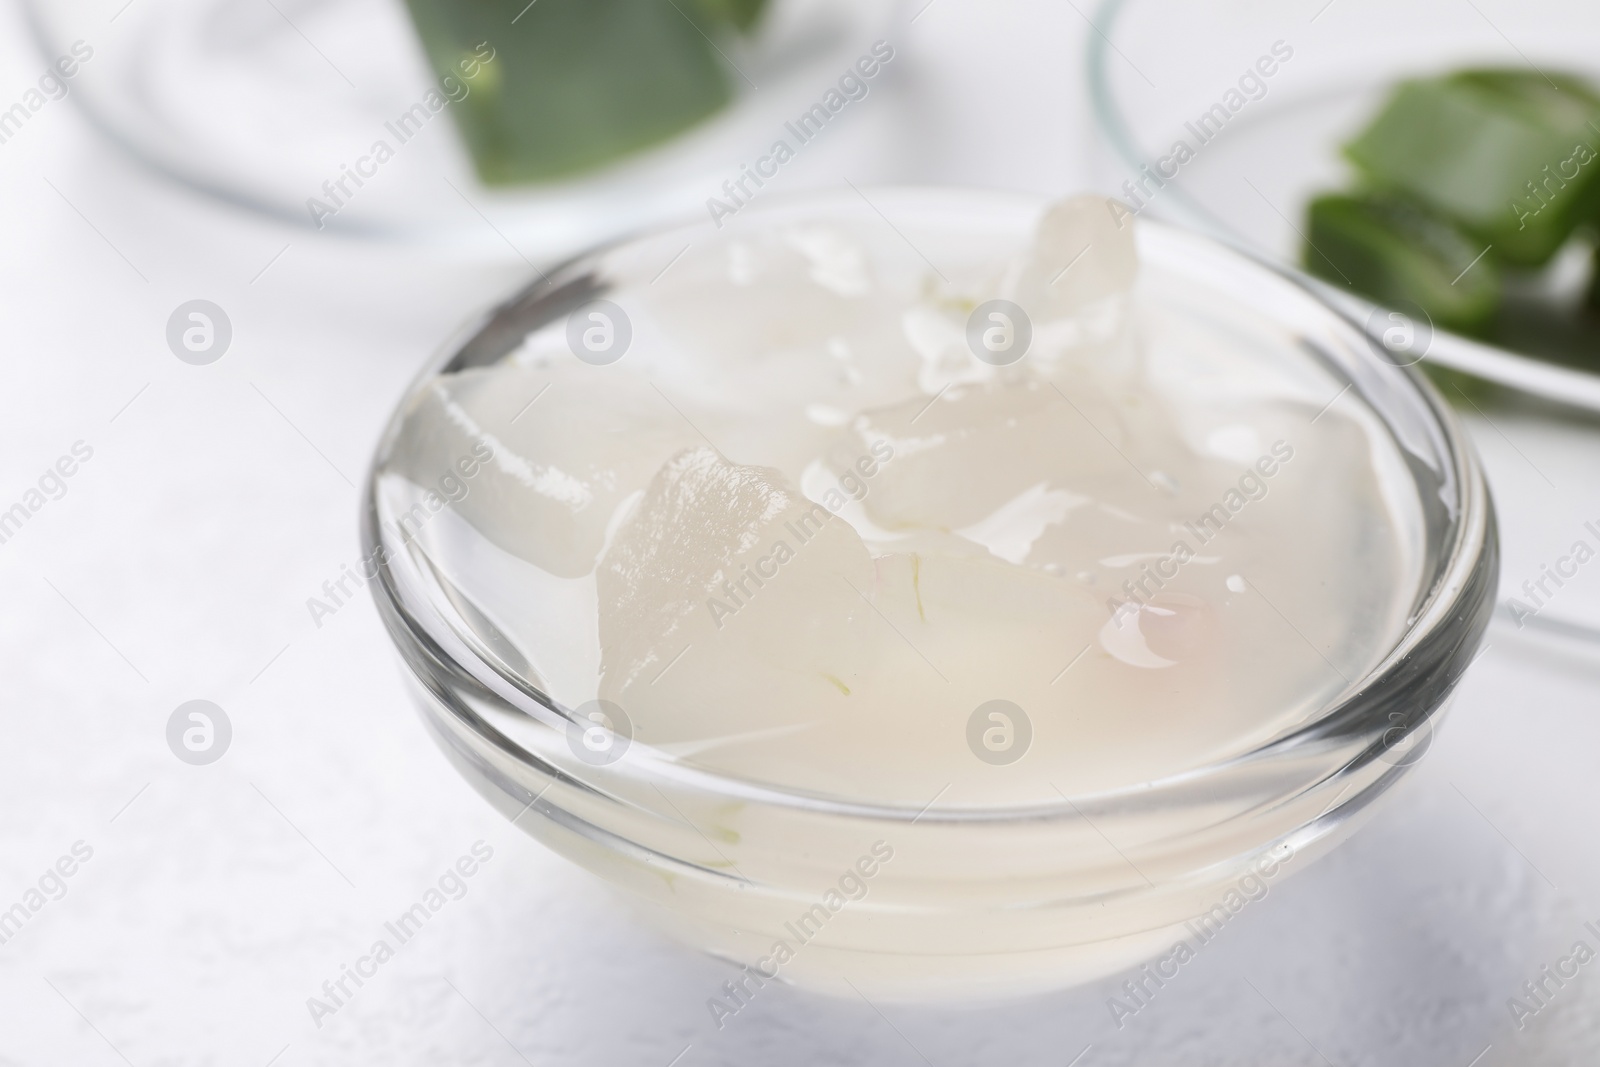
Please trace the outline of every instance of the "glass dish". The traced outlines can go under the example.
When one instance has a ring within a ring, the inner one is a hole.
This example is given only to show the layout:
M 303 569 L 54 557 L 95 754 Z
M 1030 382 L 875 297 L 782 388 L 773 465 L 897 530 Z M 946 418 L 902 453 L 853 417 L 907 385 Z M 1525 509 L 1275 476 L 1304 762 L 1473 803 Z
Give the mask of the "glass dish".
M 1571 71 L 1600 84 L 1600 21 L 1582 0 L 1481 0 L 1465 5 L 1448 0 L 1420 0 L 1400 5 L 1373 0 L 1307 0 L 1281 6 L 1235 0 L 1198 6 L 1155 0 L 1105 0 L 1095 15 L 1096 32 L 1088 34 L 1087 85 L 1102 144 L 1101 179 L 1112 190 L 1170 155 L 1181 138 L 1196 151 L 1147 202 L 1150 213 L 1268 254 L 1279 262 L 1299 264 L 1304 208 L 1314 194 L 1347 187 L 1349 170 L 1339 148 L 1371 119 L 1396 81 L 1474 65 Z M 1440 331 L 1435 331 L 1423 355 L 1439 364 L 1550 401 L 1600 412 L 1600 374 Z M 1265 55 L 1274 73 L 1248 83 L 1243 105 L 1203 145 L 1190 127 Z M 1365 322 L 1373 305 L 1324 285 L 1326 298 L 1346 302 L 1349 313 Z M 1593 342 L 1568 342 L 1570 356 L 1586 363 L 1594 357 Z M 1559 257 L 1554 270 L 1582 276 L 1581 257 Z M 1275 44 L 1293 56 L 1280 62 L 1271 52 Z
M 681 216 L 702 206 L 784 133 L 784 123 L 810 108 L 878 38 L 898 39 L 901 0 L 775 0 L 750 39 L 722 42 L 736 90 L 734 103 L 680 137 L 575 179 L 514 188 L 487 188 L 479 182 L 450 117 L 442 112 L 403 139 L 391 130 L 396 120 L 437 89 L 400 0 L 339 0 L 263 3 L 246 0 L 172 0 L 151 4 L 109 0 L 24 0 L 25 13 L 42 53 L 53 60 L 80 39 L 94 49 L 70 82 L 70 97 L 102 135 L 154 171 L 196 193 L 300 228 L 352 237 L 443 246 L 476 256 L 527 257 L 540 264 L 660 218 Z M 894 91 L 900 71 L 890 63 L 847 130 L 830 131 L 830 146 L 803 148 L 805 156 L 850 149 L 857 181 L 891 179 L 903 142 L 905 94 Z M 332 202 L 323 185 L 360 166 L 378 171 L 331 215 L 309 210 L 308 198 Z M 362 165 L 379 138 L 393 145 L 393 158 Z
M 1499 567 L 1493 512 L 1478 464 L 1452 413 L 1418 374 L 1378 358 L 1360 327 L 1295 277 L 1196 234 L 1140 221 L 1140 301 L 1187 294 L 1178 312 L 1244 343 L 1266 342 L 1327 395 L 1369 411 L 1403 458 L 1405 504 L 1416 517 L 1417 582 L 1396 594 L 1411 608 L 1399 635 L 1372 668 L 1292 728 L 1239 755 L 1159 780 L 1028 803 L 957 804 L 933 795 L 903 804 L 796 788 L 711 771 L 617 729 L 606 739 L 620 758 L 595 759 L 582 742 L 590 721 L 540 687 L 524 649 L 492 623 L 473 588 L 459 584 L 433 537 L 401 534 L 404 493 L 391 468 L 407 407 L 403 404 L 380 442 L 365 492 L 361 534 L 380 612 L 407 666 L 425 723 L 452 763 L 493 805 L 548 846 L 608 880 L 681 940 L 737 962 L 759 966 L 782 931 L 770 916 L 802 913 L 864 859 L 875 871 L 869 895 L 838 914 L 783 967 L 784 980 L 837 993 L 921 999 L 1004 995 L 1081 983 L 1165 952 L 1193 921 L 1249 880 L 1297 869 L 1344 838 L 1420 757 L 1489 620 Z M 890 226 L 914 249 L 934 259 L 975 242 L 1025 242 L 1045 202 L 1028 195 L 940 189 L 877 189 L 779 198 L 750 207 L 737 222 L 756 228 L 818 218 Z M 529 336 L 624 285 L 646 284 L 687 245 L 710 234 L 707 222 L 665 230 L 599 249 L 569 262 L 464 330 L 420 379 L 504 360 Z M 734 811 L 741 831 L 725 831 Z

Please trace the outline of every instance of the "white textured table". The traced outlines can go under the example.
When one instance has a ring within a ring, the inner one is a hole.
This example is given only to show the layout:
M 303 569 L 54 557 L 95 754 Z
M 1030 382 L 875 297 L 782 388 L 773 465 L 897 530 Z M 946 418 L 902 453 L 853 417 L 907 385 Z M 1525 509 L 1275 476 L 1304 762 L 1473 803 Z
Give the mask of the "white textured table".
M 0 307 L 5 349 L 0 411 L 0 511 L 11 506 L 80 440 L 93 454 L 0 550 L 0 908 L 41 903 L 0 947 L 0 1064 L 532 1064 L 555 1067 L 693 1064 L 1309 1064 L 1468 1066 L 1587 1063 L 1600 1047 L 1600 982 L 1584 968 L 1518 1033 L 1505 1002 L 1600 924 L 1599 672 L 1592 656 L 1542 651 L 1498 627 L 1429 756 L 1375 824 L 1319 865 L 1273 886 L 1120 1031 L 1105 1008 L 1111 985 L 1009 1005 L 952 1011 L 834 1002 L 776 988 L 717 1032 L 705 1007 L 728 971 L 633 924 L 596 883 L 511 828 L 467 789 L 429 743 L 402 693 L 397 664 L 365 592 L 316 627 L 304 603 L 355 557 L 355 487 L 379 428 L 411 375 L 452 326 L 520 280 L 520 264 L 474 264 L 309 238 L 186 199 L 99 145 L 66 103 L 50 105 L 0 149 Z M 1084 25 L 1070 5 L 936 0 L 904 46 L 937 118 L 902 177 L 1066 190 L 1092 182 L 1077 65 Z M 1600 518 L 1600 431 L 1501 412 L 1473 422 L 1502 508 L 1508 588 L 1533 575 Z M 306 1007 L 474 845 L 491 853 L 452 901 L 317 1026 Z M 168 314 L 196 296 L 225 306 L 235 329 L 229 354 L 207 368 L 180 364 L 163 340 Z M 164 734 L 174 708 L 199 697 L 224 707 L 235 733 L 221 761 L 196 768 L 173 758 Z M 19 95 L 40 69 L 8 7 L 0 17 L 0 103 Z M 1569 584 L 1551 610 L 1600 620 L 1600 563 Z M 815 152 L 795 183 L 850 177 L 849 160 Z

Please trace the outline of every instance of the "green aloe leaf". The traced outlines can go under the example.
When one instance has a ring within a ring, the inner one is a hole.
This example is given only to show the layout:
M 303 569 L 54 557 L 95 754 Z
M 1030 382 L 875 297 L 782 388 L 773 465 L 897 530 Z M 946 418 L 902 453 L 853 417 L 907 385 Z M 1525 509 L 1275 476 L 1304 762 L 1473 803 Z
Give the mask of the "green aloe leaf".
M 498 185 L 557 180 L 582 174 L 678 135 L 724 107 L 733 95 L 732 73 L 713 40 L 733 29 L 748 29 L 760 15 L 766 0 L 533 0 L 405 0 L 426 53 L 453 102 L 449 108 L 484 183 Z
M 1444 77 L 1403 82 L 1374 121 L 1345 151 L 1371 185 L 1401 192 L 1462 225 L 1481 241 L 1494 244 L 1496 255 L 1509 264 L 1535 267 L 1548 261 L 1580 224 L 1594 216 L 1600 202 L 1600 98 L 1583 81 L 1559 74 L 1549 77 L 1534 71 L 1469 70 Z
M 1310 272 L 1393 307 L 1411 301 L 1423 307 L 1438 327 L 1481 335 L 1492 323 L 1501 297 L 1497 262 L 1456 226 L 1413 201 L 1391 195 L 1325 195 L 1311 203 L 1304 261 Z
M 705 15 L 715 21 L 724 21 L 736 27 L 741 31 L 748 32 L 758 20 L 766 4 L 766 0 L 698 0 L 698 6 Z

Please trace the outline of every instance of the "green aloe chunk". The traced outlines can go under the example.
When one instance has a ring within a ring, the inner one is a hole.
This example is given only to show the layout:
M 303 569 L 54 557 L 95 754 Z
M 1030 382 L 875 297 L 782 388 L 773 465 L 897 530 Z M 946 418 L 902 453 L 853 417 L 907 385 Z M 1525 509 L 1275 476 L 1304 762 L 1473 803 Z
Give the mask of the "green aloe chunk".
M 1591 274 L 1590 283 L 1586 291 L 1584 306 L 1586 312 L 1593 316 L 1600 316 L 1600 246 L 1591 254 Z
M 1595 215 L 1600 201 L 1600 98 L 1583 81 L 1562 74 L 1549 78 L 1534 71 L 1473 70 L 1438 78 L 1403 82 L 1372 124 L 1345 151 L 1372 186 L 1402 192 L 1463 226 L 1508 265 L 1537 266 L 1547 262 L 1578 226 Z
M 1495 383 L 1460 372 L 1430 360 L 1425 360 L 1418 365 L 1445 398 L 1458 405 L 1463 400 L 1472 405 L 1482 405 L 1496 401 L 1503 395 L 1504 389 Z
M 728 22 L 742 31 L 749 31 L 758 19 L 767 0 L 698 0 L 698 6 L 708 17 Z
M 497 185 L 556 180 L 581 174 L 678 135 L 724 107 L 733 96 L 735 75 L 713 41 L 730 28 L 748 29 L 760 14 L 766 0 L 534 0 L 405 0 L 430 62 L 453 100 L 449 108 L 483 182 Z
M 1468 333 L 1482 333 L 1491 325 L 1499 302 L 1500 284 L 1497 264 L 1471 236 L 1416 203 L 1391 194 L 1325 195 L 1311 202 L 1306 247 L 1303 260 L 1313 274 L 1361 293 L 1381 304 L 1398 307 L 1410 301 L 1422 307 L 1438 327 Z

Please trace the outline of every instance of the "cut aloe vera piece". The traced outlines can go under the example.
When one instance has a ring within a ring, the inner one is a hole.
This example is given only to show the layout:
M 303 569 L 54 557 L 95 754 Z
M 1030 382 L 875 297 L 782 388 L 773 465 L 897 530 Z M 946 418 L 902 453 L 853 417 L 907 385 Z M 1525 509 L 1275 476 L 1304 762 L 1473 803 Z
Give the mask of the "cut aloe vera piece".
M 1507 264 L 1535 267 L 1547 261 L 1581 223 L 1593 217 L 1600 202 L 1600 96 L 1579 79 L 1521 71 L 1479 70 L 1401 84 L 1374 123 L 1346 147 L 1346 153 L 1374 186 L 1401 191 L 1462 225 Z
M 1584 309 L 1587 314 L 1600 322 L 1600 247 L 1597 247 L 1591 258 L 1591 267 L 1590 282 L 1585 294 Z
M 748 28 L 760 13 L 764 0 L 523 0 L 405 0 L 431 64 L 444 84 L 467 87 L 449 108 L 484 183 L 500 185 L 561 179 L 598 167 L 678 135 L 728 104 L 736 76 L 713 42 L 729 26 Z
M 1467 333 L 1482 333 L 1493 321 L 1501 289 L 1495 258 L 1461 230 L 1413 202 L 1387 195 L 1352 196 L 1326 195 L 1311 202 L 1304 260 L 1309 271 L 1335 284 L 1347 286 L 1384 305 L 1401 306 L 1408 302 L 1421 306 L 1437 326 Z
M 697 5 L 709 18 L 726 21 L 742 31 L 748 31 L 754 26 L 766 4 L 766 0 L 699 0 Z

